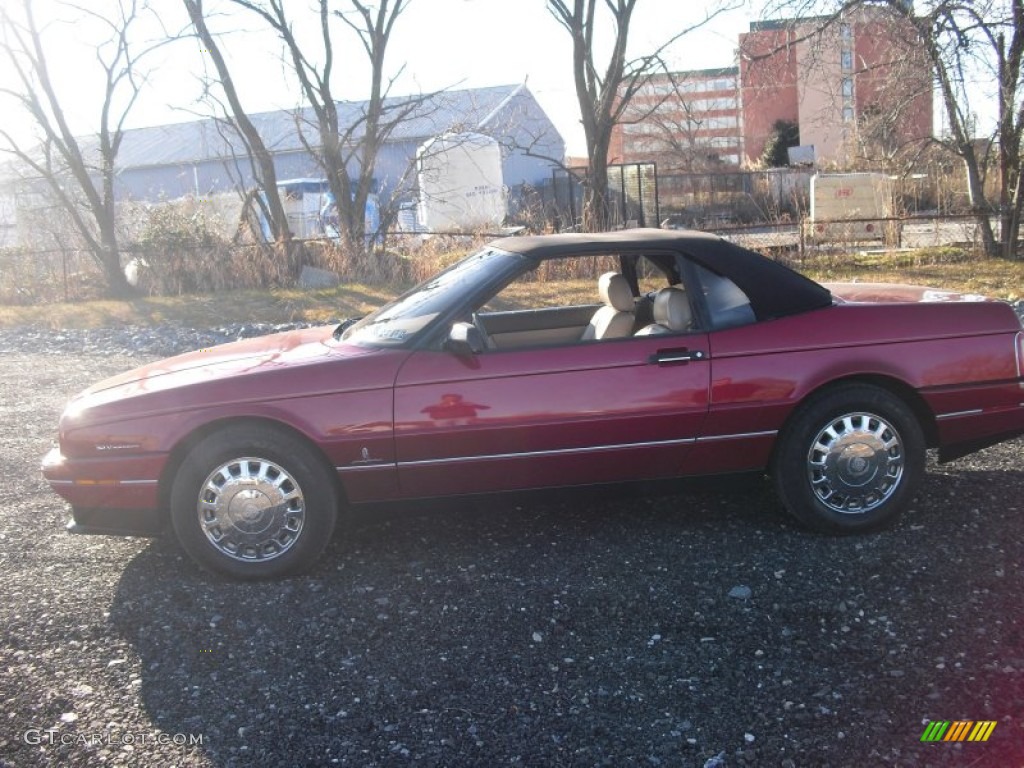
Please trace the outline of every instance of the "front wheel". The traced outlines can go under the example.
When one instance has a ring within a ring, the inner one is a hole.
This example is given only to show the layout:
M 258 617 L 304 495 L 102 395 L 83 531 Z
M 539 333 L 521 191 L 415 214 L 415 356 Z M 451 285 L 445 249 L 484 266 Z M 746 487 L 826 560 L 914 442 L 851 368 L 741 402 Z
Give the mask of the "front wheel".
M 320 555 L 331 536 L 337 516 L 337 496 L 334 479 L 312 449 L 300 439 L 280 430 L 252 425 L 239 425 L 214 433 L 193 448 L 178 471 L 171 490 L 171 519 L 176 536 L 188 554 L 200 565 L 212 571 L 243 579 L 262 579 L 289 576 L 308 568 Z
M 925 443 L 921 427 L 913 413 L 904 402 L 886 390 L 869 385 L 852 384 L 831 390 L 809 401 L 793 417 L 782 433 L 772 469 L 773 479 L 784 506 L 799 520 L 810 527 L 828 533 L 850 533 L 874 530 L 891 524 L 911 499 L 924 471 Z

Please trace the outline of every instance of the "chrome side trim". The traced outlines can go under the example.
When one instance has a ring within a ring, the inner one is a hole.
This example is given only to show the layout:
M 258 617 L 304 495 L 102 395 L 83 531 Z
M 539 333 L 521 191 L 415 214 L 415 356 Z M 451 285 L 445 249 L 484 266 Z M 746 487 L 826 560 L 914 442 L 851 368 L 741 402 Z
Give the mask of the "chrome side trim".
M 393 469 L 397 466 L 395 462 L 382 462 L 377 464 L 356 464 L 344 466 L 336 466 L 335 469 L 338 472 L 355 472 L 382 469 Z
M 484 455 L 398 462 L 399 467 L 445 464 L 468 461 L 479 461 L 552 456 L 654 447 L 666 447 L 714 441 L 742 439 L 777 435 L 777 429 L 759 432 L 704 436 L 696 438 L 691 438 L 606 445 L 539 451 Z
M 135 479 L 133 480 L 122 480 L 116 481 L 116 484 L 121 485 L 154 485 L 158 483 L 158 480 L 152 479 Z M 75 485 L 75 480 L 57 479 L 47 480 L 45 481 L 51 485 Z
M 939 420 L 978 414 L 983 413 L 983 409 L 979 408 L 977 409 L 973 409 L 957 412 L 953 412 L 945 414 L 936 415 L 936 420 Z
M 398 462 L 399 467 L 422 466 L 455 463 L 469 461 L 481 461 L 503 459 L 526 458 L 589 453 L 638 448 L 692 444 L 697 442 L 697 438 L 686 438 L 673 440 L 618 444 L 538 451 L 447 458 Z
M 762 437 L 773 436 L 777 434 L 779 430 L 767 430 L 758 432 L 703 436 L 698 437 L 696 441 L 700 442 L 729 440 L 753 438 Z

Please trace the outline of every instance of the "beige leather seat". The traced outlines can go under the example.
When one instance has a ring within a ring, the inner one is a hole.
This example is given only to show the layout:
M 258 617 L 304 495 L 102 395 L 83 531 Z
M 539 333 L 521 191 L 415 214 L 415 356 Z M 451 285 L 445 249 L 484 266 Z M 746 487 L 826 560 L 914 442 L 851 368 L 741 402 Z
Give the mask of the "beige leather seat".
M 655 322 L 637 332 L 636 336 L 654 335 L 685 332 L 691 330 L 693 321 L 692 309 L 686 291 L 679 287 L 674 286 L 662 289 L 655 296 L 653 308 L 653 318 Z
M 635 305 L 632 293 L 627 281 L 622 275 L 615 272 L 608 272 L 599 277 L 598 290 L 601 301 L 606 305 L 595 312 L 580 340 L 595 340 L 627 337 L 632 334 L 635 323 L 634 309 Z

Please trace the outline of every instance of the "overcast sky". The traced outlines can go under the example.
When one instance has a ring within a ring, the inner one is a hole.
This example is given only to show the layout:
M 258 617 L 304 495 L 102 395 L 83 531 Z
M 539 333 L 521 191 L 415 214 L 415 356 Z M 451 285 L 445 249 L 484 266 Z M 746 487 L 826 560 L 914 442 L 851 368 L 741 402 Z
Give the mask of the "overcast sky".
M 413 0 L 397 23 L 387 55 L 391 74 L 400 76 L 392 91 L 397 95 L 454 87 L 476 87 L 523 82 L 524 78 L 565 138 L 571 154 L 583 154 L 583 139 L 573 85 L 569 36 L 546 9 L 544 0 Z M 75 131 L 85 134 L 96 129 L 101 95 L 94 47 L 102 39 L 103 31 L 52 0 L 34 0 L 33 7 L 49 51 L 53 74 Z M 297 107 L 300 98 L 293 76 L 281 62 L 281 48 L 257 17 L 234 10 L 223 0 L 206 0 L 210 10 L 219 12 L 210 25 L 223 33 L 222 47 L 227 53 L 246 108 L 251 111 Z M 189 119 L 210 109 L 199 101 L 204 56 L 196 40 L 184 40 L 153 54 L 149 86 L 132 111 L 128 125 L 135 127 Z M 750 6 L 724 15 L 678 42 L 667 56 L 674 69 L 692 69 L 733 65 L 738 33 L 744 30 L 755 13 Z M 677 32 L 705 18 L 710 4 L 672 0 L 639 0 L 634 19 L 630 45 L 634 54 L 649 52 Z M 367 72 L 358 42 L 346 25 L 337 24 L 334 93 L 341 99 L 364 99 L 368 94 Z M 318 51 L 317 19 L 308 0 L 288 0 L 288 8 L 309 51 Z M 163 26 L 175 31 L 186 27 L 186 16 L 179 0 L 151 0 Z M 29 124 L 3 105 L 4 123 L 21 137 L 29 135 Z M 159 26 L 151 20 L 138 28 L 137 42 L 158 36 Z M 90 0 L 88 6 L 97 10 L 111 5 L 111 0 Z M 0 81 L 10 82 L 6 62 L 0 68 Z M 0 0 L 11 8 L 19 0 Z

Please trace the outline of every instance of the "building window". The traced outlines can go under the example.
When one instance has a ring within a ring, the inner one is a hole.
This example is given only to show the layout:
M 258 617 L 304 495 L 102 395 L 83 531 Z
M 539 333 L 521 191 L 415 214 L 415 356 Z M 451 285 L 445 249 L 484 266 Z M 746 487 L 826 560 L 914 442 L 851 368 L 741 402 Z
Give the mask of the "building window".
M 841 38 L 844 43 L 848 43 L 852 41 L 853 35 L 853 30 L 851 24 L 841 24 L 840 29 L 840 34 Z
M 852 122 L 854 118 L 854 110 L 852 106 L 848 106 L 843 108 L 843 122 L 848 123 Z
M 671 83 L 648 83 L 639 89 L 638 96 L 647 96 L 660 97 L 673 93 L 674 89 Z
M 842 95 L 845 99 L 849 99 L 853 97 L 853 82 L 852 78 L 847 77 L 842 79 Z
M 736 116 L 714 116 L 707 118 L 704 122 L 702 127 L 707 130 L 719 130 L 723 129 L 734 128 L 738 126 L 738 121 Z
M 853 52 L 850 50 L 841 50 L 841 67 L 844 72 L 850 72 L 853 68 Z
M 694 99 L 687 102 L 690 111 L 698 113 L 715 110 L 736 110 L 738 107 L 737 101 L 734 97 L 715 98 Z

